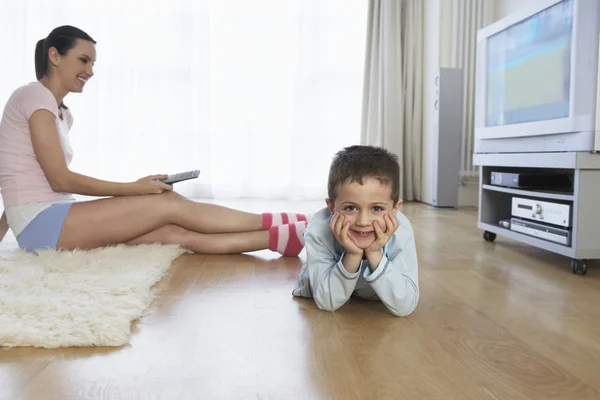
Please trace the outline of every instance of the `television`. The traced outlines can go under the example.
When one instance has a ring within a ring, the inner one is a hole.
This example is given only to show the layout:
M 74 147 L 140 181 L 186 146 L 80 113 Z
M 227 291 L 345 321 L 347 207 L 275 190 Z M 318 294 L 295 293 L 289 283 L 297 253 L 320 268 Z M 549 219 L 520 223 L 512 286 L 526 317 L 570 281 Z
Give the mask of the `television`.
M 476 61 L 474 133 L 476 153 L 495 152 L 593 151 L 597 150 L 600 140 L 596 140 L 596 122 L 600 13 L 600 0 L 540 0 L 529 3 L 519 11 L 478 31 Z

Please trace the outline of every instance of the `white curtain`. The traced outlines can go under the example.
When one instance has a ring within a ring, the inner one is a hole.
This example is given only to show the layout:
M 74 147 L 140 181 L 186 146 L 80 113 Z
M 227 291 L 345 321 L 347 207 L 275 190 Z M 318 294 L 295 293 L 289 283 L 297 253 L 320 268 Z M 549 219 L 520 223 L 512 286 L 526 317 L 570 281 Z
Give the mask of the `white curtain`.
M 76 116 L 70 139 L 75 150 L 73 170 L 103 179 L 125 181 L 156 173 L 170 173 L 194 169 L 202 170 L 199 179 L 178 184 L 179 192 L 192 197 L 251 197 L 297 199 L 321 199 L 325 197 L 328 168 L 333 154 L 344 146 L 359 143 L 360 137 L 364 58 L 368 7 L 366 0 L 184 0 L 159 1 L 107 0 L 92 2 L 69 0 L 21 0 L 0 2 L 0 51 L 6 61 L 0 64 L 0 103 L 3 107 L 11 92 L 17 87 L 35 79 L 33 57 L 35 44 L 56 26 L 68 24 L 81 28 L 98 41 L 95 74 L 82 95 L 71 94 L 64 100 Z
M 423 49 L 424 21 L 423 0 L 369 0 L 369 17 L 365 71 L 361 140 L 363 144 L 381 146 L 397 154 L 400 159 L 401 170 L 400 195 L 405 201 L 421 200 L 422 117 Z
M 461 179 L 466 180 L 475 180 L 478 175 L 477 169 L 472 163 L 474 147 L 474 118 L 475 96 L 476 57 L 477 43 L 477 31 L 495 21 L 496 0 L 448 0 L 445 11 L 451 12 L 450 26 L 445 28 L 443 33 L 448 35 L 448 48 L 441 51 L 450 53 L 445 58 L 449 58 L 447 66 L 453 68 L 462 68 L 464 76 L 463 109 L 463 129 L 461 155 Z

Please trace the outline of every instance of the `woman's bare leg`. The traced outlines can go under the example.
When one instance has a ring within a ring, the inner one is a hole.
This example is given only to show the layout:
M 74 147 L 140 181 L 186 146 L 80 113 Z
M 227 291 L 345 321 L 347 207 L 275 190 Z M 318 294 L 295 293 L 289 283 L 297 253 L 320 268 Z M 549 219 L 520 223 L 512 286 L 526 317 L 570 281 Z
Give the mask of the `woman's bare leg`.
M 262 227 L 262 216 L 215 205 L 199 203 L 187 199 L 173 192 L 166 192 L 159 195 L 133 196 L 116 197 L 84 202 L 77 202 L 72 205 L 65 220 L 57 245 L 60 249 L 86 249 L 127 242 L 168 225 L 175 225 L 199 233 L 227 233 L 261 231 Z
M 166 244 L 177 244 L 193 252 L 205 254 L 221 254 L 240 253 L 261 250 L 269 247 L 269 234 L 267 230 L 263 231 L 232 233 L 204 234 L 191 231 L 176 225 L 168 225 L 127 242 L 128 245 L 151 244 L 155 243 Z

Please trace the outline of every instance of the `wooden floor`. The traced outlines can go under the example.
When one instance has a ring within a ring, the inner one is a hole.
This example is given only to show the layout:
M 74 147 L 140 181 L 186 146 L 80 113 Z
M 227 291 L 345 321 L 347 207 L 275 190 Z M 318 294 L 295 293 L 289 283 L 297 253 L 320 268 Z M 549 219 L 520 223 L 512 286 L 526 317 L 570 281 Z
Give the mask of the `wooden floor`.
M 170 275 L 159 283 L 160 295 L 152 306 L 152 312 L 136 323 L 131 344 L 123 348 L 71 349 L 49 350 L 27 348 L 0 350 L 0 399 L 338 399 L 476 399 L 518 400 L 523 399 L 600 399 L 600 264 L 592 263 L 586 276 L 571 275 L 566 258 L 499 237 L 495 243 L 485 242 L 476 226 L 476 209 L 437 210 L 421 204 L 407 204 L 402 208 L 415 227 L 420 265 L 421 299 L 416 311 L 407 318 L 391 317 L 382 304 L 352 300 L 336 313 L 319 311 L 311 300 L 292 298 L 291 293 L 301 266 L 301 259 L 276 257 L 269 252 L 232 256 L 184 255 L 174 263 Z M 251 211 L 280 210 L 312 211 L 322 203 L 241 203 L 234 205 Z

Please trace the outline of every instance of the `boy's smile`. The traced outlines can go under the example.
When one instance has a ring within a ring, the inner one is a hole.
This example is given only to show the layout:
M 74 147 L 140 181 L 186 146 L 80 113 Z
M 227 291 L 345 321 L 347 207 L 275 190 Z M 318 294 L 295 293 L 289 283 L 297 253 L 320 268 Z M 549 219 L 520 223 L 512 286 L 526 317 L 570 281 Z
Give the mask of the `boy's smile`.
M 403 201 L 399 201 L 395 206 L 391 196 L 391 184 L 383 184 L 377 179 L 365 178 L 362 185 L 357 182 L 347 182 L 339 186 L 336 191 L 337 196 L 333 204 L 328 198 L 327 205 L 332 214 L 337 211 L 344 217 L 344 221 L 351 223 L 348 233 L 355 244 L 362 249 L 366 249 L 375 241 L 376 237 L 373 222 L 377 221 L 382 230 L 385 230 L 386 222 L 385 224 L 384 215 L 392 210 L 395 213 Z

